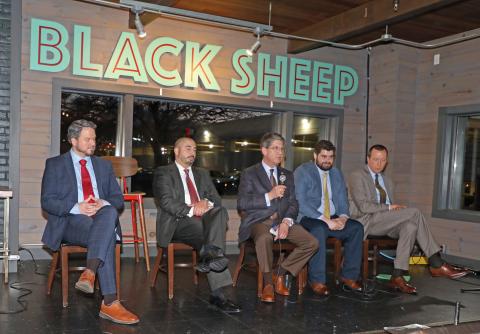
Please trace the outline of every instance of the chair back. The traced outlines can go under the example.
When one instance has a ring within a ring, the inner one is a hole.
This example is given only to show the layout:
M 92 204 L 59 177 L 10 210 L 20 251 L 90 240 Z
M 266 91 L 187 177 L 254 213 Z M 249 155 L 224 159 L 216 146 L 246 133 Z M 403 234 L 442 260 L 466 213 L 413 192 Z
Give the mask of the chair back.
M 123 192 L 127 194 L 128 190 L 126 181 L 126 177 L 132 176 L 136 174 L 138 170 L 138 165 L 137 160 L 131 157 L 106 156 L 104 156 L 101 158 L 111 162 L 115 176 L 119 178 L 123 186 Z

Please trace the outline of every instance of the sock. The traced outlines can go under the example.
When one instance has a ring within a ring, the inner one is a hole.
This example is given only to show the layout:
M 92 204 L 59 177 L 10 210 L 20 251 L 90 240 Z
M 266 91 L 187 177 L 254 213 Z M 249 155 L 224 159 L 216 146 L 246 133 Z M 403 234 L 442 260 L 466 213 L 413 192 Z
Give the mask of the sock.
M 437 268 L 441 267 L 444 263 L 439 253 L 439 251 L 428 258 L 429 263 L 430 267 Z
M 97 258 L 92 258 L 94 259 L 87 259 L 87 263 L 86 268 L 91 270 L 94 273 L 96 273 L 99 266 L 101 262 L 101 260 Z
M 279 264 L 277 272 L 278 276 L 282 276 L 286 274 L 287 272 L 287 270 L 286 270 L 280 265 Z
M 212 290 L 211 293 L 212 296 L 220 298 L 221 300 L 225 300 L 226 298 L 223 292 L 222 288 L 217 288 L 219 289 Z
M 106 294 L 108 295 L 104 295 L 104 304 L 108 306 L 110 306 L 116 299 L 117 301 L 117 295 L 115 294 Z
M 409 274 L 408 271 L 400 269 L 394 268 L 393 272 L 392 273 L 392 277 L 397 277 L 407 275 Z
M 263 276 L 264 285 L 268 285 L 267 284 L 273 285 L 272 273 L 270 272 L 265 272 L 264 271 Z

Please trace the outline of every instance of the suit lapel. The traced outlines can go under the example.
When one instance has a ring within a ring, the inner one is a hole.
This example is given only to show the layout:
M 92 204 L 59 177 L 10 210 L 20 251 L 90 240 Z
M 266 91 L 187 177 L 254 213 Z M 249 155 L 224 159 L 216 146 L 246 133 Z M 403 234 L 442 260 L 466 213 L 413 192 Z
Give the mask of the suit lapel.
M 258 163 L 260 164 L 257 164 L 256 173 L 262 185 L 269 191 L 272 189 L 272 185 L 271 185 L 269 177 L 266 173 L 265 169 L 263 167 L 262 163 Z M 277 168 L 277 172 L 278 174 L 278 169 L 280 168 Z
M 374 180 L 373 180 L 369 169 L 367 165 L 365 165 L 364 170 L 365 176 L 369 182 L 367 182 L 370 193 L 371 198 L 373 198 L 376 202 L 377 200 L 377 194 Z
M 172 177 L 174 181 L 174 189 L 176 189 L 178 190 L 180 194 L 180 198 L 184 201 L 185 197 L 184 189 L 182 179 L 182 175 L 181 177 L 180 172 L 175 163 L 174 163 L 170 165 L 170 172 Z
M 104 196 L 103 185 L 101 181 L 106 179 L 103 174 L 103 170 L 99 167 L 99 162 L 97 157 L 95 156 L 91 156 L 92 166 L 95 176 L 95 181 L 96 181 L 99 198 L 105 198 Z
M 68 152 L 63 154 L 63 157 L 64 165 L 67 175 L 67 179 L 70 180 L 70 186 L 72 189 L 71 193 L 75 196 L 75 202 L 78 198 L 78 192 L 77 181 L 74 169 L 72 158 L 70 152 Z
M 192 167 L 192 172 L 194 177 L 196 188 L 198 193 L 199 199 L 202 199 L 204 194 L 202 194 L 203 190 L 203 180 L 201 179 L 201 175 L 199 171 L 196 167 Z

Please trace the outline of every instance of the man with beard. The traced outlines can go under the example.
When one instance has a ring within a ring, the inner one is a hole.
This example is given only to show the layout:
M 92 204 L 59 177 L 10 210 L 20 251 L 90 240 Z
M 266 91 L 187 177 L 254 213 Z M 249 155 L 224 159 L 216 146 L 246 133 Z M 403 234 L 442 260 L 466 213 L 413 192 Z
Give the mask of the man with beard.
M 319 251 L 309 260 L 309 281 L 313 291 L 318 295 L 325 296 L 330 293 L 326 285 L 326 241 L 328 237 L 334 237 L 343 241 L 344 249 L 344 258 L 342 271 L 340 279 L 346 288 L 357 291 L 361 290 L 361 286 L 358 282 L 361 264 L 363 233 L 363 226 L 358 222 L 349 218 L 349 209 L 346 185 L 341 171 L 333 166 L 336 148 L 330 141 L 322 140 L 315 145 L 313 162 L 307 162 L 297 167 L 294 173 L 297 198 L 299 202 L 299 214 L 298 219 L 301 225 L 319 241 Z
M 216 190 L 207 170 L 192 166 L 196 157 L 196 143 L 192 138 L 182 137 L 177 140 L 174 145 L 175 162 L 167 166 L 158 167 L 155 172 L 153 187 L 157 208 L 157 242 L 160 247 L 167 247 L 170 242 L 174 241 L 186 243 L 200 252 L 200 263 L 197 267 L 198 271 L 206 273 L 211 292 L 210 303 L 227 313 L 237 313 L 241 311 L 240 307 L 226 298 L 223 292 L 223 287 L 232 285 L 232 280 L 230 272 L 227 267 L 228 261 L 224 254 L 228 215 L 227 210 L 221 206 L 221 198 Z
M 41 241 L 51 249 L 55 251 L 59 249 L 62 242 L 88 247 L 86 268 L 75 285 L 75 288 L 85 293 L 93 294 L 95 278 L 98 274 L 103 299 L 100 310 L 99 316 L 114 322 L 122 324 L 134 324 L 139 322 L 138 317 L 124 308 L 118 299 L 116 292 L 115 267 L 114 259 L 117 234 L 121 236 L 118 214 L 124 207 L 123 195 L 114 175 L 111 163 L 93 155 L 96 147 L 96 141 L 95 124 L 86 120 L 76 120 L 69 126 L 67 134 L 68 139 L 71 144 L 71 150 L 64 154 L 47 160 L 42 182 L 41 201 L 41 206 L 48 216 L 48 221 Z
M 262 302 L 271 303 L 275 302 L 275 293 L 286 296 L 291 293 L 286 285 L 286 275 L 292 275 L 296 277 L 299 272 L 318 248 L 318 242 L 299 225 L 294 222 L 298 212 L 298 205 L 295 195 L 295 187 L 292 173 L 279 165 L 283 162 L 285 140 L 279 133 L 267 133 L 260 139 L 260 147 L 263 158 L 261 162 L 249 167 L 242 172 L 238 193 L 237 208 L 241 217 L 241 224 L 239 230 L 239 243 L 251 238 L 254 242 L 260 270 L 263 274 L 264 286 L 261 297 Z M 273 267 L 273 241 L 286 239 L 297 246 L 274 271 Z

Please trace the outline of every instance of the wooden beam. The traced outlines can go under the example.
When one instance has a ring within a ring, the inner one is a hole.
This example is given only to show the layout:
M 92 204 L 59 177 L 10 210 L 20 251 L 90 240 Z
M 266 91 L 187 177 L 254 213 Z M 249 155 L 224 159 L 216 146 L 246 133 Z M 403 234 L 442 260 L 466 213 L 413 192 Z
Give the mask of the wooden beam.
M 378 28 L 393 23 L 406 20 L 414 17 L 452 4 L 462 0 L 399 0 L 398 11 L 394 11 L 393 4 L 393 0 L 373 0 L 337 15 L 296 31 L 291 34 L 293 35 L 331 41 L 336 41 L 352 37 Z M 325 44 L 296 40 L 290 40 L 288 46 L 288 53 L 298 53 L 310 50 Z

